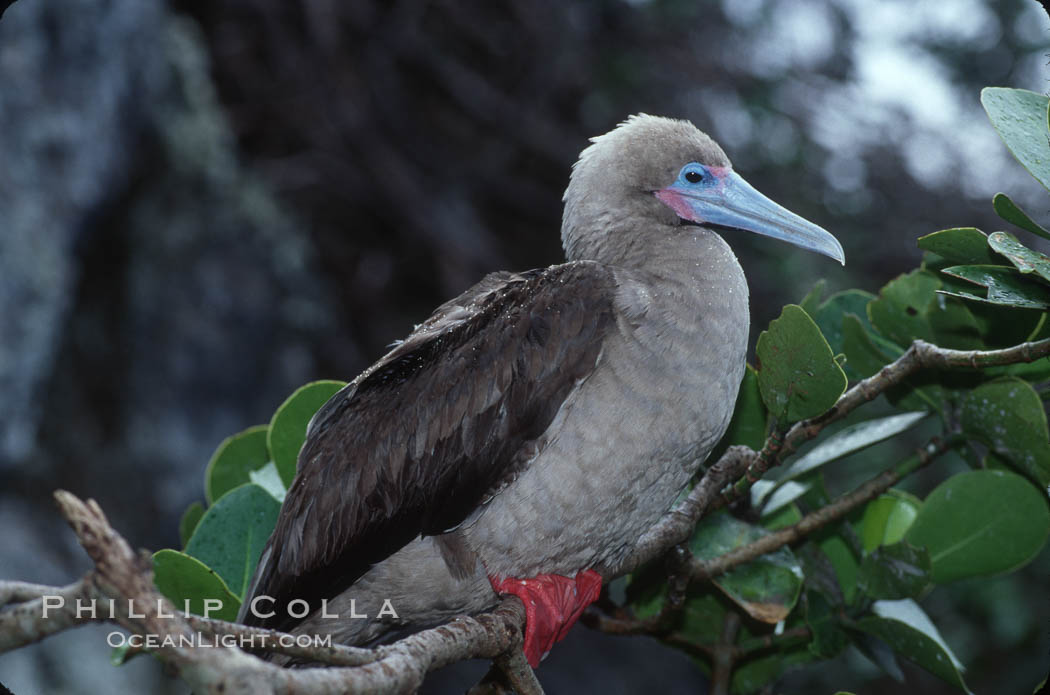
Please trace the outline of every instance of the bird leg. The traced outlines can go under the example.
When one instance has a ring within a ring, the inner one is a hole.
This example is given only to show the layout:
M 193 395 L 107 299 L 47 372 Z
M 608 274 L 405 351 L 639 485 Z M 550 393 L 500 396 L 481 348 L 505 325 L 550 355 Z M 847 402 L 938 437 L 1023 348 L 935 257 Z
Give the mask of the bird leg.
M 574 579 L 549 573 L 526 579 L 489 577 L 496 593 L 515 595 L 523 602 L 526 612 L 526 620 L 523 650 L 529 664 L 535 669 L 557 641 L 562 640 L 587 606 L 594 602 L 600 594 L 602 579 L 596 571 L 589 569 L 578 572 Z

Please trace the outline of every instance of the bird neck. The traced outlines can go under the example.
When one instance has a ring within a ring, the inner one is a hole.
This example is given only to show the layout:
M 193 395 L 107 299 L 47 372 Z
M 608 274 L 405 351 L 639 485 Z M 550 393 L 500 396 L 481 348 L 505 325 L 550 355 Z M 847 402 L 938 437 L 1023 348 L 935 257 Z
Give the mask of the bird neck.
M 708 228 L 694 225 L 645 222 L 624 219 L 606 218 L 597 222 L 603 226 L 600 232 L 591 233 L 578 229 L 564 237 L 567 260 L 590 260 L 647 277 L 651 283 L 688 288 L 688 294 L 707 300 L 732 292 L 737 300 L 731 310 L 747 310 L 747 287 L 743 272 L 733 252 L 723 238 Z

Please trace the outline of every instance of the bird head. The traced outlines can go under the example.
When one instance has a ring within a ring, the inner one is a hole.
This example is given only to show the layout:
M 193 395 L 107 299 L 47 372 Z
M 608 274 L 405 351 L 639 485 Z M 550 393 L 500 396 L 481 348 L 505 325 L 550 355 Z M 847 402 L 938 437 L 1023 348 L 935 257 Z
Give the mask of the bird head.
M 610 246 L 630 247 L 636 239 L 624 237 L 633 231 L 693 223 L 715 229 L 744 230 L 779 239 L 828 256 L 844 263 L 844 252 L 839 242 L 827 231 L 778 205 L 757 191 L 734 171 L 724 151 L 708 136 L 687 121 L 639 114 L 631 117 L 609 133 L 593 138 L 575 165 L 564 196 L 565 210 L 562 228 L 563 243 L 569 258 L 602 260 Z

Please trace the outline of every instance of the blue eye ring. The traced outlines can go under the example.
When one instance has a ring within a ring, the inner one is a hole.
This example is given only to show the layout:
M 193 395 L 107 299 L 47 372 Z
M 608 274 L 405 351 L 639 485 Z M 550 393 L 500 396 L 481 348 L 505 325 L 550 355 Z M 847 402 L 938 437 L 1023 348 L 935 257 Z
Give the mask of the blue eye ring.
M 703 184 L 710 181 L 710 175 L 705 167 L 696 163 L 690 163 L 681 169 L 680 179 L 685 183 L 692 186 Z

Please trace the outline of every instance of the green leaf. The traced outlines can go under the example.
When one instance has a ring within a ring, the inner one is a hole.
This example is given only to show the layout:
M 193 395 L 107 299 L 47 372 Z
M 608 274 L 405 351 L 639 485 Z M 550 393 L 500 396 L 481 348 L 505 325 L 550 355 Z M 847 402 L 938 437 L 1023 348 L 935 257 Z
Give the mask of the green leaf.
M 762 400 L 758 382 L 758 373 L 748 364 L 739 390 L 732 420 L 722 441 L 728 445 L 744 445 L 759 451 L 764 444 L 766 436 L 766 422 L 768 414 Z
M 975 228 L 953 228 L 935 232 L 919 238 L 917 244 L 920 249 L 933 252 L 954 264 L 993 264 L 997 262 L 990 251 L 987 242 L 987 236 L 981 231 Z
M 1047 137 L 1048 98 L 1041 94 L 1021 89 L 986 87 L 981 91 L 981 101 L 995 129 L 1017 160 L 1045 187 L 1050 188 L 1050 144 Z
M 868 311 L 872 325 L 885 339 L 898 346 L 908 346 L 915 339 L 922 339 L 944 347 L 959 349 L 976 349 L 983 346 L 977 320 L 962 302 L 947 301 L 936 293 L 942 288 L 942 279 L 927 270 L 917 270 L 905 275 L 899 276 L 882 288 L 879 298 L 869 304 Z
M 1045 313 L 1036 309 L 1027 309 L 1013 308 L 1009 311 L 1002 311 L 1000 306 L 983 301 L 967 303 L 967 307 L 973 315 L 979 327 L 979 333 L 984 343 L 981 349 L 990 349 L 1010 347 L 1019 343 L 1028 341 L 1041 324 Z M 945 283 L 943 290 L 954 291 L 962 287 L 965 293 L 969 293 L 969 285 L 963 281 L 944 275 Z
M 862 632 L 858 632 L 852 635 L 853 645 L 887 675 L 899 683 L 904 683 L 904 675 L 897 661 L 897 657 L 887 643 L 871 635 Z
M 875 299 L 875 295 L 865 291 L 856 289 L 852 289 L 834 294 L 825 301 L 812 316 L 814 320 L 833 352 L 837 354 L 844 352 L 844 318 L 850 314 L 856 316 L 867 328 L 871 329 L 867 316 L 867 304 Z
M 780 484 L 798 477 L 824 465 L 893 437 L 912 428 L 927 416 L 925 412 L 909 412 L 861 422 L 847 427 L 835 433 L 797 459 L 785 470 L 780 479 Z
M 836 533 L 830 533 L 817 542 L 819 548 L 827 557 L 831 563 L 846 603 L 852 603 L 857 591 L 857 579 L 859 571 L 859 563 L 850 546 L 842 536 Z
M 892 599 L 919 598 L 931 585 L 930 575 L 931 563 L 928 552 L 925 548 L 917 548 L 905 542 L 882 546 L 864 557 L 861 564 L 858 579 L 858 588 L 873 599 Z
M 346 384 L 340 381 L 324 380 L 309 383 L 294 391 L 275 412 L 270 422 L 267 443 L 272 458 L 277 468 L 285 488 L 289 487 L 295 475 L 298 455 L 305 440 L 307 425 L 315 413 Z
M 1013 201 L 1006 194 L 999 192 L 993 198 L 993 207 L 998 215 L 1004 220 L 1019 227 L 1044 238 L 1050 239 L 1050 232 L 1035 222 Z M 971 261 L 959 261 L 966 263 Z
M 185 547 L 204 514 L 204 506 L 199 502 L 195 501 L 188 506 L 181 517 L 179 527 L 181 546 Z
M 1003 306 L 1046 310 L 1050 308 L 1050 289 L 1026 279 L 1014 268 L 995 265 L 968 265 L 966 266 L 954 266 L 941 270 L 945 274 L 962 279 L 986 289 L 983 294 L 968 294 L 964 292 L 942 290 L 941 294 L 958 297 L 966 300 L 983 302 Z
M 710 592 L 697 596 L 691 595 L 687 598 L 684 606 L 680 634 L 694 644 L 709 644 L 716 643 L 721 633 L 727 610 L 721 601 Z
M 1013 570 L 1029 562 L 1043 547 L 1050 532 L 1050 518 L 1045 491 L 1040 491 L 1023 477 L 1005 471 L 982 470 L 958 474 L 943 482 L 929 494 L 905 537 L 908 543 L 928 548 L 932 565 L 931 577 L 935 583 L 943 583 L 967 577 L 992 574 Z
M 733 669 L 730 690 L 733 695 L 750 695 L 758 693 L 768 686 L 790 668 L 814 661 L 816 657 L 805 647 L 796 647 L 774 652 L 751 659 Z
M 927 313 L 928 308 L 935 298 L 935 294 L 942 284 L 933 274 L 923 270 L 917 270 L 898 277 L 891 281 L 880 290 L 879 297 L 868 305 L 869 321 L 881 335 L 900 346 L 905 347 L 909 345 L 917 338 L 935 342 Z
M 230 590 L 220 576 L 201 561 L 185 553 L 169 549 L 162 549 L 153 554 L 154 583 L 160 592 L 175 604 L 176 609 L 199 615 L 205 615 L 205 600 L 209 600 L 207 616 L 235 622 L 241 602 Z
M 762 521 L 762 526 L 768 530 L 773 531 L 793 525 L 802 520 L 802 514 L 798 506 L 792 503 L 786 503 L 788 504 L 778 505 L 773 511 L 763 514 Z M 803 494 L 809 487 L 793 484 L 802 490 Z M 788 489 L 786 487 L 781 489 L 784 491 Z
M 112 649 L 110 653 L 110 663 L 114 666 L 122 666 L 135 657 L 146 652 L 139 649 L 132 648 L 126 641 L 125 643 Z
M 286 494 L 286 490 L 275 465 L 271 460 L 266 465 L 259 469 L 250 473 L 250 482 L 260 486 L 273 496 L 279 503 L 283 503 Z
M 868 503 L 865 507 L 861 521 L 860 535 L 864 552 L 870 552 L 883 545 L 891 545 L 900 542 L 917 515 L 922 503 L 919 499 L 908 493 L 891 488 L 884 494 Z
M 774 624 L 786 618 L 797 601 L 803 578 L 800 564 L 788 548 L 784 547 L 772 553 L 767 554 L 716 577 L 713 582 L 726 596 L 755 619 L 765 623 Z M 700 561 L 711 560 L 734 549 L 748 544 L 769 533 L 765 529 L 740 521 L 724 512 L 707 518 L 697 528 L 690 542 L 690 549 Z
M 873 604 L 873 616 L 863 618 L 856 623 L 859 629 L 884 641 L 898 654 L 907 658 L 931 673 L 966 692 L 970 692 L 962 677 L 963 668 L 933 624 L 919 606 L 911 598 L 893 601 L 878 601 Z
M 844 651 L 849 644 L 849 639 L 847 635 L 842 629 L 832 604 L 818 591 L 807 590 L 805 594 L 804 609 L 805 621 L 811 632 L 812 638 L 808 646 L 809 650 L 815 655 L 821 658 L 834 658 Z
M 1044 409 L 1040 397 L 1028 383 L 1016 377 L 1004 377 L 981 385 L 967 394 L 961 405 L 960 420 L 964 433 L 979 440 L 1043 488 L 1050 486 L 1050 434 Z
M 790 422 L 806 419 L 823 413 L 833 405 L 845 390 L 847 383 L 842 368 L 838 365 L 828 344 L 811 318 L 798 305 L 786 305 L 782 312 L 758 338 L 756 352 L 760 365 L 758 380 L 762 398 L 771 413 L 779 420 Z
M 799 304 L 807 313 L 813 316 L 820 305 L 826 284 L 826 280 L 819 279 Z
M 788 481 L 781 485 L 775 481 L 759 480 L 752 487 L 752 503 L 754 507 L 761 508 L 763 517 L 773 514 L 805 495 L 810 490 L 810 485 L 802 484 L 792 481 Z
M 892 356 L 874 343 L 873 336 L 865 328 L 860 318 L 853 315 L 846 315 L 843 319 L 843 351 L 847 357 L 846 370 L 859 378 L 867 378 L 877 373 L 882 367 L 891 362 L 902 353 L 898 346 L 893 346 L 896 350 L 896 355 Z
M 207 466 L 205 474 L 205 494 L 207 502 L 211 504 L 227 492 L 249 481 L 249 473 L 265 465 L 269 458 L 267 443 L 268 425 L 258 425 L 226 438 L 217 448 Z
M 186 547 L 186 554 L 196 558 L 215 571 L 237 597 L 244 597 L 263 548 L 275 525 L 280 506 L 273 496 L 258 485 L 248 483 L 229 492 L 208 509 Z
M 999 231 L 991 234 L 988 242 L 990 247 L 999 254 L 1005 257 L 1020 271 L 1022 275 L 1033 274 L 1033 276 L 1046 282 L 1050 282 L 1050 257 L 1026 247 L 1010 234 Z

